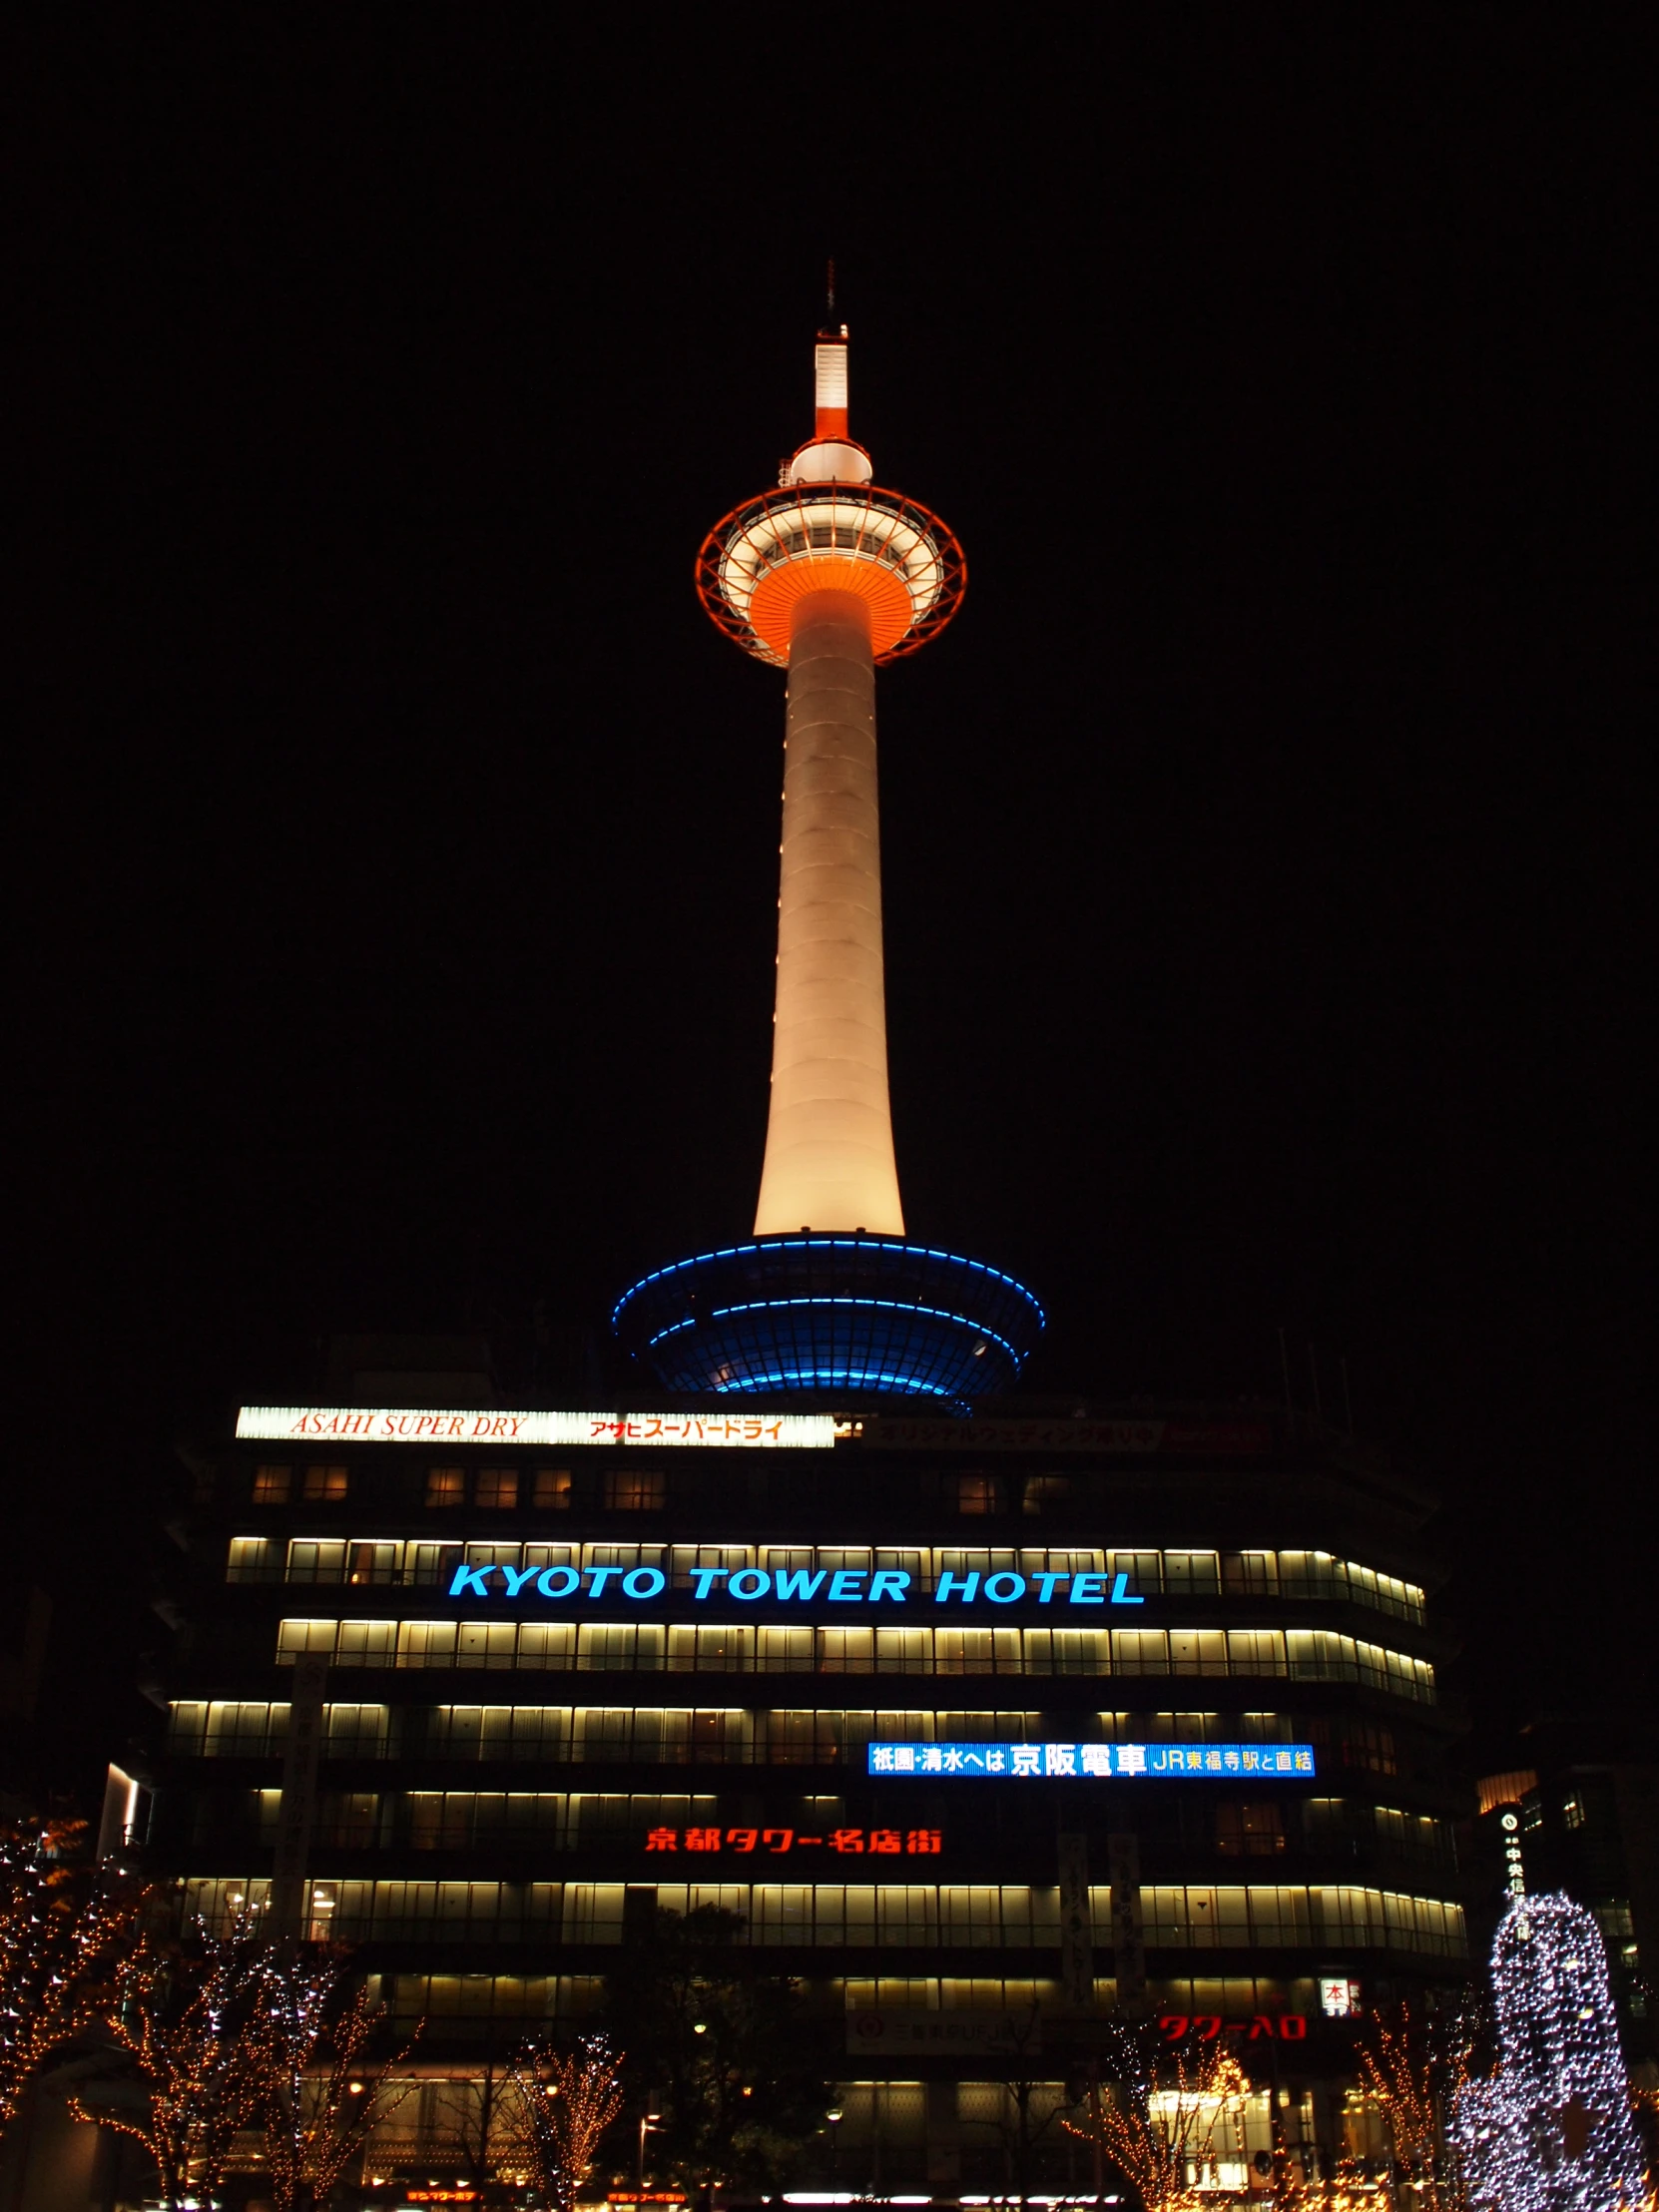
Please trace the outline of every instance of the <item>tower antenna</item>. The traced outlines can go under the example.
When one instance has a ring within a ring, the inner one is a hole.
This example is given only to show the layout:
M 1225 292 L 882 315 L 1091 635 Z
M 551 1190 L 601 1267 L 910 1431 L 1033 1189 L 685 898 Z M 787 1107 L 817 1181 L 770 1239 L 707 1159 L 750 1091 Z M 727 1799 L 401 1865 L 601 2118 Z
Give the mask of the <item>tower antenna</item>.
M 835 314 L 835 261 L 830 257 L 828 263 L 827 284 L 828 318 L 832 324 Z

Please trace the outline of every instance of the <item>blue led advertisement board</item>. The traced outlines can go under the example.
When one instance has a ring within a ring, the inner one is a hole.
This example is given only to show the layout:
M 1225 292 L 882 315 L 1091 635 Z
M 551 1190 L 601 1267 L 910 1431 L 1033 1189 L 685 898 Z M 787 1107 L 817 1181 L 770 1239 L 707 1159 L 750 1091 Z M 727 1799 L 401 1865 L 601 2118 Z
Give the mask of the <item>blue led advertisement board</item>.
M 1241 1745 L 1014 1743 L 880 1743 L 867 1746 L 867 1772 L 872 1776 L 1025 1779 L 1062 1778 L 1150 1778 L 1173 1777 L 1310 1779 L 1316 1775 L 1315 1749 L 1307 1744 Z

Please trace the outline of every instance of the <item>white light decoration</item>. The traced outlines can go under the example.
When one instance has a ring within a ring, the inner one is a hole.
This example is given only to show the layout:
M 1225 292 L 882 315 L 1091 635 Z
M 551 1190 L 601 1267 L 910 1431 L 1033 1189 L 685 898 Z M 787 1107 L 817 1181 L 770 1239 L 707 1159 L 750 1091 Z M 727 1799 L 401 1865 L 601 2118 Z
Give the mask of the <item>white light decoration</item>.
M 1514 1898 L 1494 1939 L 1491 1965 L 1500 2050 L 1498 2070 L 1491 2080 L 1469 2084 L 1458 2099 L 1452 2130 L 1464 2162 L 1472 2212 L 1633 2212 L 1651 2202 L 1631 2112 L 1630 2085 L 1618 2037 L 1601 1935 L 1591 1915 L 1562 1894 Z

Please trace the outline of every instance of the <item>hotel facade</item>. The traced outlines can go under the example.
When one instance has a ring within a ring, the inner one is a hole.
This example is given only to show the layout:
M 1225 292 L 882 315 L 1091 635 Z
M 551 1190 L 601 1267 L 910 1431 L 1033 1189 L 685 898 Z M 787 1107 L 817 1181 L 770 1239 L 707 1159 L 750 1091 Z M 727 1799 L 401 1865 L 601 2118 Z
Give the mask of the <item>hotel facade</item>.
M 1028 2186 L 1083 2188 L 1090 2158 L 1057 2119 L 1112 2020 L 1174 2043 L 1228 2040 L 1259 2084 L 1235 2176 L 1280 2133 L 1314 2161 L 1374 2151 L 1347 2100 L 1355 2015 L 1378 1999 L 1459 1981 L 1467 1952 L 1446 1754 L 1460 1727 L 1440 1680 L 1451 1651 L 1426 1611 L 1436 1572 L 1419 1535 L 1431 1501 L 1381 1456 L 1282 1411 L 1175 1407 L 966 1417 L 785 1414 L 742 1408 L 658 1415 L 244 1409 L 241 1435 L 192 1449 L 189 1501 L 174 1519 L 176 1654 L 152 1693 L 167 1712 L 165 1739 L 132 1788 L 146 1859 L 214 1929 L 256 1909 L 271 1931 L 352 1942 L 399 2026 L 423 2019 L 423 2087 L 389 2125 L 370 2162 L 388 2177 L 458 2157 L 457 2096 L 532 2024 L 589 2020 L 642 1914 L 715 1904 L 740 1917 L 754 1969 L 798 1978 L 839 2080 L 801 2185 L 948 2198 L 1009 2184 L 1011 2077 L 1035 2080 Z

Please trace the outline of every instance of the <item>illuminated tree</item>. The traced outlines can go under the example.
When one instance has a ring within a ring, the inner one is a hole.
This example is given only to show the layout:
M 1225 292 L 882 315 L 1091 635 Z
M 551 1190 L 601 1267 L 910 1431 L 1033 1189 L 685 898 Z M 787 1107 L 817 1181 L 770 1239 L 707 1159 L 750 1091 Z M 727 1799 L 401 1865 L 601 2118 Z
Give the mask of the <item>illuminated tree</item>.
M 1651 2202 L 1632 2116 L 1629 2080 L 1619 2043 L 1602 1938 L 1591 1915 L 1562 1895 L 1515 1898 L 1498 1930 L 1492 1952 L 1492 1978 L 1499 2043 L 1499 2065 L 1490 2080 L 1469 2083 L 1457 2101 L 1454 2130 L 1467 2165 L 1469 2203 L 1479 2212 L 1630 2212 Z
M 371 2002 L 364 1987 L 347 1994 L 345 1957 L 337 1950 L 288 1943 L 268 1954 L 264 1970 L 257 2031 L 264 2076 L 263 2107 L 267 2158 L 277 2212 L 295 2212 L 326 2199 L 351 2157 L 360 2153 L 374 2125 L 395 2110 L 414 2085 L 391 2078 L 413 2050 L 415 2038 L 390 2057 L 377 2061 L 369 2055 L 385 2019 L 384 2008 Z
M 512 2076 L 520 2101 L 520 2133 L 516 2146 L 536 2190 L 560 2212 L 569 2212 L 591 2171 L 603 2136 L 623 2109 L 622 2061 L 602 2034 L 583 2037 L 571 2053 L 560 2053 L 549 2044 L 533 2041 L 524 2045 L 512 2061 Z
M 1384 2119 L 1394 2158 L 1410 2178 L 1423 2212 L 1451 2212 L 1464 2201 L 1457 2183 L 1446 2171 L 1449 2118 L 1467 2082 L 1469 2051 L 1468 2027 L 1461 2016 L 1432 2019 L 1404 2004 L 1372 2012 L 1362 2030 L 1357 2052 L 1363 2090 Z
M 29 2082 L 52 2051 L 81 2032 L 107 2004 L 116 1961 L 153 1893 L 123 1877 L 108 1878 L 80 1857 L 86 1835 L 84 1822 L 47 1822 L 0 1828 L 0 2138 L 16 2115 Z
M 171 2207 L 217 2191 L 238 2131 L 257 2120 L 270 2082 L 259 2026 L 266 1977 L 265 1954 L 244 1923 L 225 1938 L 208 1938 L 200 1921 L 187 1946 L 146 1943 L 119 1966 L 109 2017 L 109 2035 L 126 2065 L 75 2089 L 69 2103 L 77 2119 L 102 2123 L 141 2142 L 156 2162 L 162 2193 Z M 135 2073 L 140 2097 L 132 2096 Z
M 1206 2051 L 1194 2066 L 1182 2053 L 1161 2081 L 1151 2055 L 1125 2039 L 1124 2079 L 1115 2097 L 1102 2096 L 1097 2115 L 1084 2122 L 1063 2121 L 1068 2131 L 1087 2141 L 1096 2141 L 1140 2195 L 1145 2212 L 1191 2212 L 1207 2200 L 1198 2186 L 1212 2162 L 1241 2145 L 1249 2083 L 1236 2057 L 1217 2046 Z

